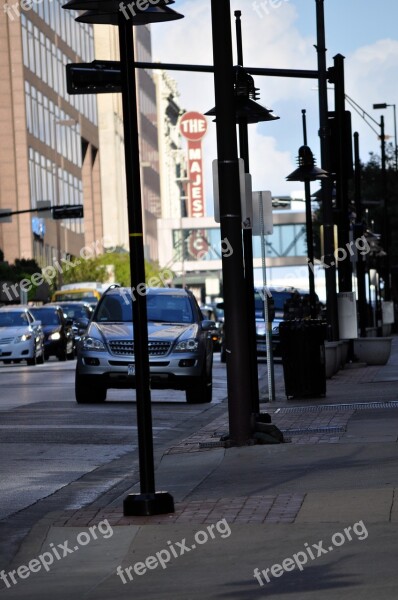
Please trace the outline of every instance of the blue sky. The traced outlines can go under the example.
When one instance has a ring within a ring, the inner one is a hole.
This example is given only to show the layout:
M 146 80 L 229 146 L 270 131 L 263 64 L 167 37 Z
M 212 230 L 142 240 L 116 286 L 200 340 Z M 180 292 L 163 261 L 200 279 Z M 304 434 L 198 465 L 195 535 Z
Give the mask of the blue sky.
M 394 0 L 324 0 L 328 67 L 333 65 L 333 55 L 339 53 L 345 55 L 346 91 L 358 104 L 378 121 L 383 113 L 372 109 L 372 103 L 398 104 L 398 3 Z M 307 110 L 308 141 L 319 163 L 318 108 L 316 81 L 291 79 L 255 77 L 261 96 L 259 102 L 279 115 L 281 120 L 259 125 L 251 125 L 249 130 L 251 171 L 254 189 L 271 190 L 273 194 L 288 194 L 297 189 L 297 185 L 285 181 L 286 176 L 295 168 L 298 148 L 302 143 L 301 109 Z M 313 46 L 316 40 L 315 0 L 268 0 L 261 6 L 265 0 L 257 0 L 257 11 L 252 0 L 231 0 L 231 12 L 238 9 L 242 11 L 242 22 L 244 57 L 245 66 L 316 69 L 316 52 Z M 212 64 L 210 0 L 177 0 L 172 7 L 185 15 L 184 20 L 152 26 L 153 59 L 167 62 Z M 214 106 L 213 80 L 211 75 L 171 72 L 171 76 L 177 80 L 181 92 L 180 103 L 185 109 L 203 112 Z M 357 114 L 353 112 L 353 131 L 359 132 L 361 159 L 366 161 L 370 152 L 379 153 L 380 143 L 376 135 Z M 212 214 L 211 160 L 216 157 L 215 125 L 209 122 L 209 131 L 204 142 L 208 212 Z M 391 108 L 385 110 L 386 133 L 393 136 L 393 112 Z M 333 93 L 329 91 L 329 109 L 333 111 Z

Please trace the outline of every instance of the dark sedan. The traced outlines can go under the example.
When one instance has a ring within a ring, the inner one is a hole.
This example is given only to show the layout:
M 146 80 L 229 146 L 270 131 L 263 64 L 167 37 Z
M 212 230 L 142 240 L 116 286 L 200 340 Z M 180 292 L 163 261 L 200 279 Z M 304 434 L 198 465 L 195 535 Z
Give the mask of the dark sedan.
M 36 320 L 41 322 L 44 335 L 44 353 L 46 361 L 51 356 L 55 356 L 61 361 L 75 358 L 74 339 L 72 325 L 72 320 L 66 319 L 62 308 L 57 305 L 47 305 L 42 307 L 34 307 L 30 309 Z
M 63 301 L 56 304 L 56 306 L 60 306 L 62 309 L 66 318 L 72 320 L 72 326 L 74 337 L 75 346 L 85 332 L 94 310 L 88 302 L 80 301 Z M 53 306 L 53 304 L 48 304 L 45 306 Z

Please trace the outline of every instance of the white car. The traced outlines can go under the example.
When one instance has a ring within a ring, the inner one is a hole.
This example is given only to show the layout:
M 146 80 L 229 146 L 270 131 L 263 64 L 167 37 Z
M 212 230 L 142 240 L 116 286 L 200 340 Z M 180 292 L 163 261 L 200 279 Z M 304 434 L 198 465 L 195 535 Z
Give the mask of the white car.
M 35 320 L 28 308 L 20 305 L 4 306 L 0 308 L 0 360 L 7 364 L 14 362 L 21 362 L 21 360 L 26 360 L 28 365 L 43 364 L 44 360 L 44 336 L 40 321 Z

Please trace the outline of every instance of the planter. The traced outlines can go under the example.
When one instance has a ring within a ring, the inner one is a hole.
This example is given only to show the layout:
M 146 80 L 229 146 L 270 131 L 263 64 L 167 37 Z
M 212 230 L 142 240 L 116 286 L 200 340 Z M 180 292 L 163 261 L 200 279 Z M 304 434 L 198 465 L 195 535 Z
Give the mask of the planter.
M 325 341 L 325 364 L 326 378 L 330 378 L 338 371 L 339 367 L 337 360 L 337 349 L 339 345 L 339 342 L 331 342 Z
M 342 340 L 341 342 L 340 340 L 341 358 L 341 368 L 343 368 L 347 361 L 348 354 L 350 341 L 348 340 Z
M 366 337 L 376 337 L 377 335 L 377 327 L 368 327 L 370 328 L 366 328 Z
M 354 352 L 359 361 L 365 362 L 369 365 L 385 365 L 388 361 L 390 356 L 392 337 L 367 337 L 365 338 L 359 338 L 354 340 Z
M 389 336 L 391 335 L 392 325 L 390 324 L 383 324 L 382 327 L 382 336 Z

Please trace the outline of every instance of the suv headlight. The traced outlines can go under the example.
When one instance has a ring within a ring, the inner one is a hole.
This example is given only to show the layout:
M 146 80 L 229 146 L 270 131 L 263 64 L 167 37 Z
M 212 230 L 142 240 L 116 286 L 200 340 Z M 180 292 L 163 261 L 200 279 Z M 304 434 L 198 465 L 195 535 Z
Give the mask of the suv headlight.
M 199 346 L 199 341 L 196 339 L 188 339 L 190 340 L 186 340 L 178 342 L 174 350 L 176 352 L 193 352 L 197 350 Z
M 85 336 L 81 338 L 80 343 L 83 350 L 100 351 L 106 351 L 106 348 L 104 344 L 101 340 L 92 337 L 86 336 L 88 337 Z
M 14 343 L 17 343 L 26 341 L 30 339 L 31 339 L 32 335 L 31 333 L 25 333 L 27 334 L 23 334 L 15 338 Z
M 49 339 L 54 340 L 58 340 L 62 337 L 61 336 L 60 332 L 55 332 L 49 335 Z

